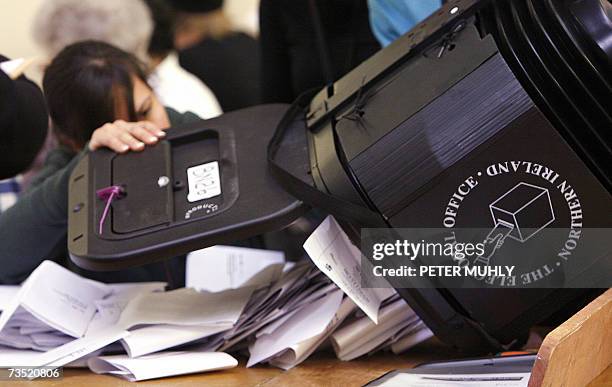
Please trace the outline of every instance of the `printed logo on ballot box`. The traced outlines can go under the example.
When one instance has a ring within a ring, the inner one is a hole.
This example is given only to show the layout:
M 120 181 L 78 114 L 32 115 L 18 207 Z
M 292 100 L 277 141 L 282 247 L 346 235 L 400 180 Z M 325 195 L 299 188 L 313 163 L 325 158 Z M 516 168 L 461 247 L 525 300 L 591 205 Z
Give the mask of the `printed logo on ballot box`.
M 516 269 L 511 276 L 483 276 L 477 279 L 492 285 L 503 287 L 528 286 L 560 272 L 564 264 L 572 258 L 581 241 L 584 216 L 581 199 L 577 190 L 567 176 L 563 176 L 548 166 L 532 161 L 508 160 L 491 164 L 466 177 L 450 196 L 443 210 L 442 227 L 449 232 L 445 240 L 453 242 L 460 241 L 462 237 L 462 228 L 474 227 L 473 220 L 478 219 L 478 227 L 491 227 L 486 235 L 482 235 L 483 252 L 474 257 L 451 257 L 455 266 L 471 266 L 514 265 Z

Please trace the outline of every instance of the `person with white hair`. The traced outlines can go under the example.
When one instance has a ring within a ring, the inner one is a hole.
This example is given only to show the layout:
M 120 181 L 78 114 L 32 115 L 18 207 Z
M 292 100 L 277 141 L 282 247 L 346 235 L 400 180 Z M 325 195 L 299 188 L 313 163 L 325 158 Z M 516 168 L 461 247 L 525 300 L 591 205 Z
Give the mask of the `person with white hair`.
M 86 40 L 95 40 L 108 43 L 134 55 L 149 66 L 150 72 L 149 79 L 154 91 L 163 104 L 181 112 L 190 111 L 205 119 L 214 117 L 222 113 L 219 103 L 210 89 L 199 79 L 177 65 L 173 66 L 172 62 L 177 60 L 170 53 L 162 58 L 156 57 L 154 61 L 149 54 L 149 47 L 154 31 L 155 25 L 151 10 L 143 0 L 45 0 L 39 10 L 33 23 L 33 35 L 36 42 L 43 48 L 50 59 L 67 46 L 73 43 Z

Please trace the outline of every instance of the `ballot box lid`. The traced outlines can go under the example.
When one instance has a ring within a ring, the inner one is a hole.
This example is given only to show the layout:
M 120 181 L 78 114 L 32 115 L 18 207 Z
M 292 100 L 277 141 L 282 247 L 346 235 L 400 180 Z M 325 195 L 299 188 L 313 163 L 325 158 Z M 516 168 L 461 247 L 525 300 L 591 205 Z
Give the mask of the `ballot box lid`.
M 165 140 L 140 152 L 118 155 L 108 150 L 102 150 L 90 153 L 81 160 L 73 172 L 70 180 L 68 245 L 71 259 L 84 268 L 96 270 L 115 270 L 181 255 L 191 251 L 221 243 L 228 243 L 283 227 L 301 215 L 306 209 L 305 205 L 281 188 L 268 171 L 266 149 L 269 139 L 288 106 L 278 104 L 259 106 L 229 113 L 214 119 L 200 121 L 168 129 Z M 308 181 L 308 157 L 306 140 L 297 140 L 283 146 L 276 158 L 296 175 Z M 294 124 L 296 132 L 304 133 L 304 126 L 298 122 Z M 120 193 L 110 199 L 105 190 L 114 190 Z

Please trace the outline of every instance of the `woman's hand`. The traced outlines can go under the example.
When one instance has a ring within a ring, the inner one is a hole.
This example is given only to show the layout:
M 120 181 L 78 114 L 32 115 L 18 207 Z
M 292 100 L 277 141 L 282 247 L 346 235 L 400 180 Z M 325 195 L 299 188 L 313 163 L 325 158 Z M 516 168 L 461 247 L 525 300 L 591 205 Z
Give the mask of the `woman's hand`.
M 159 139 L 164 137 L 167 134 L 156 125 L 148 121 L 132 122 L 126 122 L 122 120 L 117 120 L 112 123 L 108 123 L 97 129 L 93 133 L 89 143 L 89 149 L 92 151 L 103 147 L 107 147 L 118 153 L 124 153 L 129 150 L 136 151 L 140 151 L 144 149 L 145 145 L 152 145 L 158 142 Z

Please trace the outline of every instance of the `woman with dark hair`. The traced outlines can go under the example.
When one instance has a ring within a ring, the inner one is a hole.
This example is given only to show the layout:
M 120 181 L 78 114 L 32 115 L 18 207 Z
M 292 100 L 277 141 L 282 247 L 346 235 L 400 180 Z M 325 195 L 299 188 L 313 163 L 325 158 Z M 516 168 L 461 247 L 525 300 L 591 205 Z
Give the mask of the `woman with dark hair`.
M 43 88 L 56 134 L 60 143 L 75 151 L 80 151 L 96 129 L 108 122 L 120 118 L 126 121 L 151 121 L 162 127 L 168 126 L 168 119 L 163 108 L 158 102 L 147 83 L 143 65 L 133 56 L 106 43 L 91 41 L 69 45 L 55 57 L 46 70 L 43 79 Z
M 106 146 L 117 152 L 140 151 L 147 145 L 152 145 L 165 135 L 162 129 L 199 119 L 193 113 L 180 114 L 161 105 L 146 82 L 146 76 L 140 63 L 133 56 L 105 43 L 88 41 L 70 45 L 60 52 L 45 71 L 43 86 L 54 131 L 61 145 L 48 156 L 45 168 L 35 179 L 31 190 L 25 193 L 17 204 L 0 215 L 0 240 L 2 244 L 0 251 L 0 283 L 19 283 L 44 259 L 53 259 L 70 267 L 66 249 L 68 179 L 72 170 L 85 152 Z M 109 282 L 167 280 L 174 285 L 180 285 L 184 278 L 184 263 L 182 259 L 174 259 L 164 264 L 154 264 L 138 268 L 106 273 L 86 272 L 75 267 L 71 267 L 88 277 Z
M 165 109 L 161 106 L 147 83 L 143 65 L 133 56 L 111 45 L 102 42 L 86 41 L 68 46 L 57 55 L 46 69 L 43 79 L 43 88 L 52 122 L 52 127 L 59 144 L 58 148 L 50 154 L 47 160 L 47 167 L 34 179 L 33 186 L 37 185 L 57 170 L 58 165 L 62 167 L 85 147 L 95 130 L 110 122 L 105 131 L 118 134 L 117 140 L 123 139 L 127 143 L 122 147 L 115 143 L 115 151 L 127 151 L 126 145 L 137 151 L 145 147 L 143 142 L 127 136 L 132 131 L 153 143 L 158 139 L 145 131 L 155 129 L 149 123 L 127 124 L 127 122 L 147 121 L 161 128 L 169 127 L 169 119 Z M 97 148 L 96 138 L 91 146 Z M 123 131 L 127 134 L 119 135 L 117 131 Z M 158 135 L 163 135 L 162 131 L 158 129 Z

